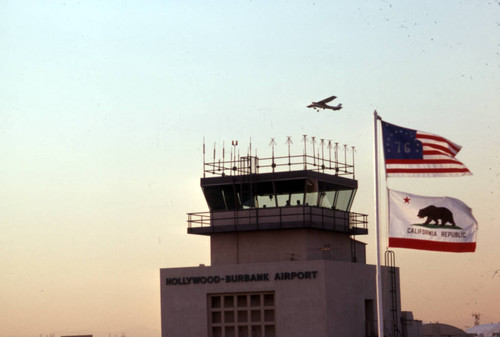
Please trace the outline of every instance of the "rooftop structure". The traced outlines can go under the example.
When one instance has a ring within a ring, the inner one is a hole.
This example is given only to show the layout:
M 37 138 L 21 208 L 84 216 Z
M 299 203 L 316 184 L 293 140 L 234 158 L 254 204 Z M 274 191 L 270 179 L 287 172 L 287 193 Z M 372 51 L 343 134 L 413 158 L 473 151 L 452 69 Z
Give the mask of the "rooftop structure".
M 348 147 L 344 145 L 341 157 L 338 144 L 322 141 L 310 151 L 305 140 L 302 154 L 292 156 L 288 137 L 288 156 L 275 156 L 272 139 L 272 154 L 268 157 L 253 156 L 250 145 L 246 156 L 240 156 L 234 140 L 227 161 L 224 146 L 218 159 L 214 149 L 213 160 L 207 161 L 204 145 L 203 176 L 200 183 L 209 211 L 188 214 L 188 234 L 209 236 L 211 249 L 211 266 L 161 269 L 162 320 L 162 336 L 258 337 L 347 336 L 376 337 L 376 305 L 375 266 L 366 264 L 365 244 L 354 237 L 368 233 L 366 215 L 352 212 L 351 208 L 359 185 L 354 176 L 354 151 L 348 156 Z M 386 267 L 382 267 L 385 327 L 385 336 L 420 337 L 412 327 L 412 319 L 406 319 L 403 327 L 401 321 L 399 274 L 394 262 L 393 254 L 389 254 Z

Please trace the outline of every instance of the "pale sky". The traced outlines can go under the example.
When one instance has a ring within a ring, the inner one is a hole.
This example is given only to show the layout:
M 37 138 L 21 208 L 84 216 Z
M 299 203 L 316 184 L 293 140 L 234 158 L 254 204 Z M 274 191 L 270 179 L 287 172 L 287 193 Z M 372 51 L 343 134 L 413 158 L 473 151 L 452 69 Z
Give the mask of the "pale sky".
M 320 1 L 0 1 L 0 199 L 0 337 L 21 337 L 89 333 L 97 337 L 121 335 L 147 337 L 160 336 L 160 268 L 209 264 L 209 241 L 206 237 L 186 235 L 187 213 L 207 210 L 198 182 L 202 174 L 202 145 L 239 140 L 244 150 L 250 139 L 260 155 L 270 155 L 269 139 L 276 138 L 278 153 L 286 154 L 286 136 L 292 136 L 294 152 L 301 154 L 303 133 L 356 147 L 356 174 L 360 187 L 352 211 L 368 214 L 370 235 L 356 238 L 367 243 L 368 262 L 375 263 L 373 175 L 373 110 L 390 123 L 438 134 L 464 146 L 457 157 L 475 174 L 470 177 L 389 179 L 388 187 L 416 194 L 459 198 L 471 207 L 479 225 L 476 253 L 458 254 L 396 249 L 396 263 L 401 269 L 402 307 L 424 322 L 441 322 L 464 328 L 473 324 L 472 313 L 481 313 L 481 323 L 500 322 L 500 259 L 498 202 L 500 189 L 500 1 Z M 337 112 L 307 110 L 306 104 L 336 94 L 345 108 Z M 386 226 L 382 226 L 383 249 L 386 243 Z

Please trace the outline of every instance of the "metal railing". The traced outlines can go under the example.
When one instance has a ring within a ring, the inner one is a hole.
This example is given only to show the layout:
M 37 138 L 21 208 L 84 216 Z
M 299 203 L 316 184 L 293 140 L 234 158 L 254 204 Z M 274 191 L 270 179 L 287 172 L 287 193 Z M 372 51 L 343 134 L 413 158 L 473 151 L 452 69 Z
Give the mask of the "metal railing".
M 228 230 L 253 229 L 266 229 L 289 228 L 293 227 L 297 228 L 310 227 L 337 231 L 350 232 L 355 231 L 358 229 L 367 230 L 367 215 L 358 213 L 334 210 L 326 208 L 310 206 L 291 206 L 289 207 L 255 208 L 239 210 L 210 212 L 204 212 L 188 213 L 188 228 L 199 228 L 218 227 L 225 226 Z

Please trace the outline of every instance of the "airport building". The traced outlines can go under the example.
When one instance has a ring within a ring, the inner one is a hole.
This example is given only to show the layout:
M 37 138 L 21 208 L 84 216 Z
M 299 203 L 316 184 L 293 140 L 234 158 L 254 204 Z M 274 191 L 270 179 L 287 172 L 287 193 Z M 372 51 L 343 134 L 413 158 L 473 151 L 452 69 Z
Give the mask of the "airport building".
M 354 172 L 354 158 L 347 160 L 347 153 L 329 143 L 322 142 L 310 155 L 306 146 L 300 155 L 276 156 L 264 158 L 250 155 L 239 157 L 235 144 L 228 160 L 214 156 L 208 163 L 205 159 L 201 187 L 210 211 L 188 214 L 188 234 L 209 236 L 211 248 L 211 266 L 160 269 L 162 337 L 191 337 L 195 336 L 224 337 L 330 337 L 335 336 L 364 337 L 377 336 L 377 307 L 376 266 L 367 264 L 365 244 L 357 239 L 368 233 L 368 216 L 350 211 L 358 186 Z M 384 336 L 421 337 L 421 322 L 414 320 L 410 312 L 401 312 L 400 302 L 399 271 L 394 264 L 394 254 L 386 253 L 385 265 L 381 268 L 383 302 Z

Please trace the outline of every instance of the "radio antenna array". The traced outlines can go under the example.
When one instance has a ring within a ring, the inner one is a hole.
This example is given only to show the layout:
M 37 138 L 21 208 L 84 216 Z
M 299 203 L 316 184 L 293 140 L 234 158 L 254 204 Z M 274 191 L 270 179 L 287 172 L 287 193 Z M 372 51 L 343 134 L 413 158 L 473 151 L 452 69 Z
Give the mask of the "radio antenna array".
M 271 138 L 269 145 L 271 148 L 271 158 L 257 157 L 257 149 L 255 149 L 255 155 L 252 154 L 252 148 L 253 144 L 251 139 L 245 155 L 241 156 L 238 146 L 239 144 L 238 140 L 232 140 L 230 154 L 227 159 L 226 156 L 225 142 L 222 142 L 221 150 L 217 151 L 217 143 L 213 144 L 213 152 L 211 160 L 206 158 L 206 150 L 205 139 L 203 139 L 203 165 L 204 169 L 203 178 L 208 174 L 213 175 L 244 175 L 249 174 L 281 171 L 308 170 L 316 171 L 326 173 L 330 172 L 335 175 L 350 176 L 354 179 L 354 169 L 355 147 L 343 143 L 343 148 L 344 152 L 343 161 L 339 161 L 339 142 L 311 136 L 309 140 L 307 135 L 302 135 L 303 149 L 302 154 L 298 155 L 294 155 L 292 149 L 293 143 L 292 136 L 286 136 L 285 144 L 286 146 L 286 155 L 280 155 L 276 153 L 279 146 L 275 138 Z M 347 152 L 352 150 L 351 162 L 348 162 L 348 157 Z M 309 153 L 308 146 L 312 146 L 312 155 L 307 153 Z M 315 146 L 318 142 L 319 146 Z M 328 156 L 324 153 L 327 152 Z

